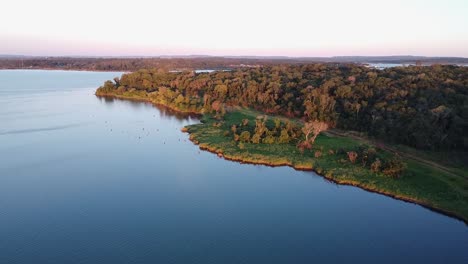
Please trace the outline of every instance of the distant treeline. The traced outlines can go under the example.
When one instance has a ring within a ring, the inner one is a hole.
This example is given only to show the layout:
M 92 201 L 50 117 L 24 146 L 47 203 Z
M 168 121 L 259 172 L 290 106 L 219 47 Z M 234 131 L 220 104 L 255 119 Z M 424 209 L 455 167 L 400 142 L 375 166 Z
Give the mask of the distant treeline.
M 376 57 L 358 56 L 328 57 L 308 57 L 300 58 L 275 56 L 271 57 L 266 56 L 262 57 L 250 56 L 252 57 L 221 57 L 199 56 L 173 57 L 150 57 L 146 58 L 114 57 L 103 58 L 67 57 L 42 57 L 10 56 L 0 55 L 0 69 L 52 69 L 75 70 L 110 71 L 136 71 L 142 69 L 149 69 L 156 68 L 169 70 L 210 69 L 228 69 L 240 67 L 252 67 L 290 64 L 331 63 L 392 63 L 429 65 L 434 64 L 468 64 L 468 58 L 400 56 L 380 56 Z
M 339 128 L 364 132 L 373 137 L 394 143 L 400 143 L 424 149 L 468 150 L 468 67 L 434 65 L 426 67 L 416 66 L 391 68 L 384 70 L 376 70 L 357 65 L 315 64 L 305 65 L 286 65 L 266 66 L 258 68 L 241 68 L 230 71 L 221 71 L 210 73 L 197 73 L 190 71 L 177 73 L 165 71 L 161 69 L 143 70 L 127 74 L 106 83 L 96 91 L 102 95 L 116 95 L 146 97 L 155 102 L 199 112 L 224 112 L 226 107 L 239 106 L 252 108 L 264 112 L 302 119 L 306 121 L 317 120 Z
M 270 65 L 286 63 L 286 62 L 293 63 L 289 60 L 285 59 L 253 59 L 245 58 L 239 59 L 233 58 L 211 57 L 179 58 L 72 58 L 62 57 L 40 58 L 28 57 L 24 58 L 18 57 L 12 58 L 0 58 L 0 69 L 52 69 L 75 70 L 108 71 L 134 71 L 142 69 L 151 69 L 155 68 L 169 70 L 209 69 L 229 69 L 237 67 L 258 67 L 262 65 Z

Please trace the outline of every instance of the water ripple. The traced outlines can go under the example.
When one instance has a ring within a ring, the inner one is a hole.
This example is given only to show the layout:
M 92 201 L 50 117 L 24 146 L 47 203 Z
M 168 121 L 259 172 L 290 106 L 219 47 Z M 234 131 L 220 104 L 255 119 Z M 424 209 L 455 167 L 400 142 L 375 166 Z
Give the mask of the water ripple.
M 75 127 L 79 127 L 84 125 L 87 123 L 76 123 L 78 124 L 73 124 L 58 126 L 53 126 L 38 128 L 21 129 L 15 130 L 1 131 L 0 134 L 1 135 L 22 134 L 31 133 L 47 131 L 61 130 Z

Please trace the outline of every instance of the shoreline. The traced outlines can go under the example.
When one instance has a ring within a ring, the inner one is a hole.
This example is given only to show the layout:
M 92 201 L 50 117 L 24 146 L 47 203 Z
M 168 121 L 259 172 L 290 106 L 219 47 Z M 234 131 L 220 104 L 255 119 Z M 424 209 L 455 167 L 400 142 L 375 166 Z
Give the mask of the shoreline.
M 165 104 L 153 102 L 150 98 L 134 97 L 126 96 L 122 95 L 108 94 L 98 94 L 96 91 L 95 96 L 105 98 L 110 98 L 124 100 L 128 100 L 138 102 L 144 102 L 149 103 L 155 106 L 158 106 L 163 107 L 171 111 L 176 113 L 188 115 L 193 116 L 201 117 L 202 113 L 193 111 L 186 111 L 176 108 L 176 107 Z
M 220 147 L 210 146 L 208 143 L 200 142 L 188 127 L 182 127 L 181 131 L 190 135 L 189 138 L 192 143 L 198 145 L 201 150 L 207 151 L 215 154 L 219 157 L 229 161 L 238 162 L 242 164 L 247 164 L 262 165 L 272 167 L 287 166 L 299 171 L 313 171 L 318 175 L 322 177 L 326 180 L 341 185 L 354 186 L 366 191 L 383 195 L 398 200 L 418 205 L 430 210 L 458 220 L 464 223 L 468 226 L 468 219 L 463 214 L 432 205 L 428 200 L 421 200 L 408 195 L 395 194 L 395 193 L 378 187 L 369 185 L 364 181 L 362 183 L 355 179 L 341 179 L 333 176 L 333 171 L 318 167 L 314 169 L 314 164 L 310 163 L 294 163 L 293 159 L 288 159 L 278 162 L 273 159 L 269 160 L 267 155 L 265 159 L 258 159 L 241 155 L 234 155 L 226 154 L 224 150 Z M 127 96 L 123 95 L 102 93 L 97 92 L 94 94 L 98 97 L 109 98 L 113 98 L 121 100 L 126 100 L 149 103 L 157 107 L 162 107 L 174 113 L 179 114 L 194 116 L 201 118 L 204 113 L 193 111 L 182 110 L 174 106 L 153 102 L 149 97 L 133 96 Z
M 311 167 L 303 167 L 295 165 L 291 163 L 285 163 L 263 162 L 233 157 L 229 155 L 226 156 L 221 150 L 204 145 L 194 138 L 190 132 L 184 127 L 181 131 L 190 135 L 189 140 L 199 147 L 202 150 L 215 154 L 219 157 L 229 161 L 237 162 L 241 164 L 262 165 L 262 166 L 275 167 L 287 166 L 299 171 L 310 171 L 330 182 L 339 185 L 356 187 L 368 192 L 374 193 L 386 196 L 391 198 L 397 200 L 421 206 L 432 211 L 455 219 L 464 223 L 468 227 L 468 220 L 458 213 L 431 206 L 430 204 L 408 196 L 398 195 L 393 194 L 393 193 L 375 188 L 371 188 L 352 180 L 340 180 L 327 175 L 326 171 L 319 172 Z
M 73 69 L 53 68 L 0 68 L 0 70 L 8 70 L 12 71 L 17 70 L 35 70 L 40 71 L 38 70 L 51 71 L 69 71 L 88 72 L 110 72 L 127 73 L 131 73 L 132 71 L 111 70 L 102 70 L 82 69 Z

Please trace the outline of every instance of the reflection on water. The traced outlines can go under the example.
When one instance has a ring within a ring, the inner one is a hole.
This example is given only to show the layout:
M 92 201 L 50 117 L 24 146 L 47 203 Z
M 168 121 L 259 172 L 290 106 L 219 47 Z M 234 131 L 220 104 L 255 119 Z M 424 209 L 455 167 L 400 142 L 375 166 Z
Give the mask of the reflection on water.
M 121 103 L 127 104 L 136 110 L 144 108 L 149 105 L 156 107 L 158 110 L 159 117 L 164 118 L 174 118 L 180 121 L 188 120 L 191 124 L 191 119 L 197 119 L 198 115 L 191 113 L 180 113 L 162 105 L 155 105 L 151 103 L 147 102 L 143 102 L 138 100 L 132 100 L 124 99 L 109 97 L 95 96 L 98 98 L 104 103 L 110 105 L 117 101 Z
M 0 93 L 0 162 L 0 263 L 282 263 L 356 263 L 468 263 L 468 228 L 461 222 L 417 206 L 351 187 L 332 184 L 311 172 L 296 171 L 287 167 L 274 168 L 241 164 L 224 160 L 211 153 L 200 151 L 180 129 L 184 125 L 199 122 L 195 117 L 184 116 L 150 104 L 94 96 L 95 88 L 118 73 L 108 73 L 13 71 L 0 71 L 0 82 L 9 84 L 8 93 Z M 0 85 L 1 92 L 6 86 Z

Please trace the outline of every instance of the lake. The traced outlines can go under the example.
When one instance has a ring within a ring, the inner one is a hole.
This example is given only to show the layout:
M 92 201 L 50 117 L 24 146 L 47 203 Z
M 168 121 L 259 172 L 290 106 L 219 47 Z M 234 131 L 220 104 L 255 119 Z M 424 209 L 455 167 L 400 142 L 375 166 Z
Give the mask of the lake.
M 26 70 L 2 70 L 0 76 L 0 263 L 302 263 L 325 263 L 348 262 L 373 263 L 468 263 L 468 228 L 463 222 L 415 205 L 352 187 L 333 184 L 312 172 L 296 171 L 288 167 L 271 167 L 241 164 L 224 160 L 211 153 L 200 151 L 179 128 L 197 122 L 196 118 L 178 115 L 145 103 L 99 98 L 94 95 L 94 90 L 106 80 L 111 79 L 121 73 Z
M 381 70 L 389 68 L 400 67 L 406 67 L 415 64 L 411 64 L 393 63 L 367 63 L 368 67 L 373 68 L 375 68 Z

